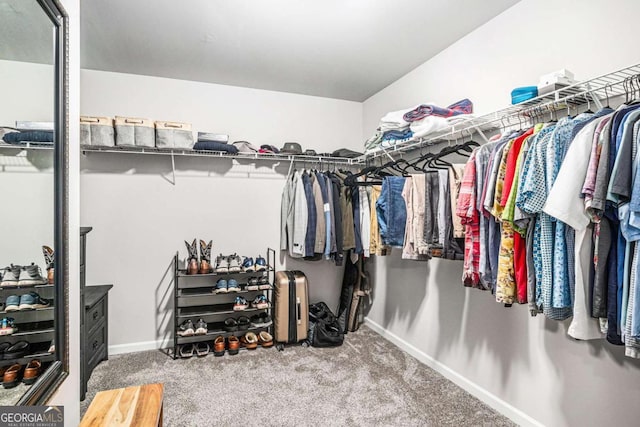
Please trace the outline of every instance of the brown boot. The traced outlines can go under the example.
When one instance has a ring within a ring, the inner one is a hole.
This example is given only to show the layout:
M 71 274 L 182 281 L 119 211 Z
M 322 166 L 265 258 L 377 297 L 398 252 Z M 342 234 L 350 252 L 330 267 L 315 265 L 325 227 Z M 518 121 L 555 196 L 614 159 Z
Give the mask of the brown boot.
M 198 264 L 198 252 L 197 248 L 196 239 L 190 244 L 185 240 L 185 244 L 188 250 L 188 258 L 187 274 L 197 274 L 199 269 Z
M 200 253 L 201 257 L 199 271 L 200 274 L 207 274 L 211 272 L 211 258 L 212 240 L 207 245 L 204 240 L 200 240 Z

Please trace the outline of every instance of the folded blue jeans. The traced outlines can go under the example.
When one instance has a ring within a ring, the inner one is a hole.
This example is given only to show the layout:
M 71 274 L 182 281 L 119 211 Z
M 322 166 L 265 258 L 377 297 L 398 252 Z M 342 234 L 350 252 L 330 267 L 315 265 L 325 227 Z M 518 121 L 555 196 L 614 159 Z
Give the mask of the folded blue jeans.
M 402 196 L 402 193 L 405 182 L 405 177 L 386 177 L 383 181 L 381 194 L 376 203 L 376 209 L 382 243 L 389 246 L 403 247 L 406 222 L 407 215 L 405 202 Z

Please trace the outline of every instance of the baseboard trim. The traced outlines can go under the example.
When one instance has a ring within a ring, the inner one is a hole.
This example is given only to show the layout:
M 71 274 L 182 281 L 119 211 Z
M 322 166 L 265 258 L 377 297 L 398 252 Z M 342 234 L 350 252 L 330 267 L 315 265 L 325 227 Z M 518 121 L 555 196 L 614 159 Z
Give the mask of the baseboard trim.
M 132 343 L 126 344 L 110 345 L 108 348 L 108 352 L 109 356 L 114 355 L 130 353 L 138 352 L 142 351 L 155 350 L 163 348 L 167 348 L 170 344 L 170 340 L 157 340 L 155 341 L 149 341 Z
M 472 381 L 430 356 L 369 318 L 365 318 L 365 323 L 373 330 L 380 335 L 424 364 L 435 370 L 454 383 L 480 400 L 521 426 L 543 427 L 543 424 L 528 415 Z

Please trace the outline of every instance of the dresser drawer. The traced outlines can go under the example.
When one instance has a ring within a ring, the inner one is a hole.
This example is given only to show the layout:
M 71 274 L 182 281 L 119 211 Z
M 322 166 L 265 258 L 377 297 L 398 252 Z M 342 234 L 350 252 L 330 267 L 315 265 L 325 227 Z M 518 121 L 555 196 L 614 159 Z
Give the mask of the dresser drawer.
M 106 302 L 104 298 L 102 298 L 94 305 L 86 310 L 85 321 L 85 329 L 90 336 L 98 324 L 102 322 L 106 319 Z
M 102 323 L 94 332 L 90 334 L 88 339 L 85 344 L 86 346 L 85 351 L 86 359 L 88 362 L 88 370 L 90 373 L 98 363 L 106 357 L 107 330 L 106 325 Z

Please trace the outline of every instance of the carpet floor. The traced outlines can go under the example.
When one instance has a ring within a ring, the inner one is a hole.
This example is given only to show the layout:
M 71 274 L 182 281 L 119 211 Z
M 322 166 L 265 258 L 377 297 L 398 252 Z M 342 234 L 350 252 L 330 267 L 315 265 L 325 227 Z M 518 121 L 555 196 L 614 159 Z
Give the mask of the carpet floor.
M 394 426 L 513 426 L 512 422 L 454 384 L 384 339 L 364 325 L 358 332 L 350 333 L 341 347 L 329 349 L 304 348 L 300 346 L 288 347 L 281 353 L 274 348 L 243 351 L 238 355 L 215 358 L 210 354 L 203 358 L 173 360 L 161 351 L 150 351 L 113 356 L 95 369 L 89 382 L 87 398 L 81 405 L 83 415 L 97 391 L 156 382 L 165 383 L 164 416 L 166 426 L 260 425 L 265 426 L 319 425 L 338 426 L 346 425 L 361 426 L 379 425 Z

